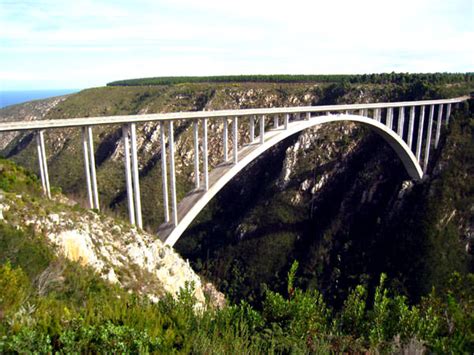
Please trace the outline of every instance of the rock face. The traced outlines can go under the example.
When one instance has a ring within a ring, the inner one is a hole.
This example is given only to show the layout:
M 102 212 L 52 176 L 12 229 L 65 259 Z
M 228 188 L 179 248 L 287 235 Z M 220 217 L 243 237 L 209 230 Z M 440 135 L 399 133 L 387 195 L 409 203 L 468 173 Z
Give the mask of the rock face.
M 222 303 L 222 296 L 211 286 L 204 287 L 199 276 L 193 271 L 188 262 L 184 260 L 171 248 L 163 245 L 156 237 L 104 216 L 91 211 L 82 211 L 55 201 L 46 203 L 47 207 L 29 204 L 27 196 L 1 193 L 0 215 L 5 222 L 11 223 L 22 229 L 32 227 L 35 233 L 45 235 L 55 249 L 69 259 L 91 267 L 102 277 L 110 282 L 119 284 L 126 289 L 132 290 L 156 300 L 168 293 L 176 295 L 188 285 L 194 287 L 194 293 L 199 306 L 205 306 L 204 289 L 208 290 L 216 300 Z M 60 212 L 49 212 L 52 203 Z

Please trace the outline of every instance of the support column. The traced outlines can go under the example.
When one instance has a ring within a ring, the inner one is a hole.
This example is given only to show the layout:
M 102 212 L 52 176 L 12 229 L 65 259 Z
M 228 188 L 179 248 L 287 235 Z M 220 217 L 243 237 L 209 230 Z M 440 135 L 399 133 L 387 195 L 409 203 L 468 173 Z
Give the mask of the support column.
M 306 115 L 306 120 L 310 120 L 311 116 L 311 112 L 307 112 Z
M 139 179 L 138 160 L 137 153 L 136 130 L 136 126 L 135 122 L 130 124 L 131 152 L 132 174 L 134 193 L 135 212 L 136 216 L 136 221 L 138 228 L 143 229 L 142 221 L 141 204 L 141 199 L 139 183 Z
M 260 118 L 260 144 L 262 144 L 264 143 L 265 125 L 265 115 L 262 115 Z
M 233 160 L 234 164 L 237 164 L 238 160 L 238 117 L 234 116 L 232 121 L 233 127 Z
M 438 147 L 440 135 L 442 119 L 443 109 L 443 104 L 440 104 L 438 107 L 437 125 L 436 129 L 435 140 L 435 149 Z
M 288 114 L 285 114 L 284 119 L 284 129 L 287 130 L 288 128 L 290 114 L 286 113 Z
M 255 116 L 251 116 L 250 119 L 250 144 L 253 144 L 255 139 Z
M 404 107 L 400 107 L 399 110 L 398 121 L 398 125 L 397 132 L 399 136 L 403 139 L 404 127 L 404 122 L 405 118 L 404 113 Z
M 374 119 L 379 122 L 381 121 L 381 110 L 380 108 L 376 108 L 374 111 Z
M 198 128 L 198 120 L 194 120 L 193 124 L 194 134 L 194 168 L 195 184 L 195 188 L 199 190 L 200 184 L 199 161 L 199 149 Z
M 165 137 L 165 125 L 163 121 L 160 121 L 160 127 L 161 149 L 161 162 L 162 178 L 163 200 L 163 204 L 165 224 L 169 222 L 169 210 L 168 193 L 167 170 L 166 152 Z
M 126 124 L 122 126 L 122 130 L 124 150 L 124 157 L 125 171 L 126 185 L 128 208 L 130 224 L 135 225 L 135 213 L 133 196 L 132 181 L 132 175 L 130 167 L 130 153 L 129 130 L 129 126 Z
M 279 127 L 279 119 L 278 115 L 275 115 L 274 118 L 274 129 L 278 129 Z
M 451 103 L 448 103 L 447 105 L 446 120 L 446 126 L 449 126 L 449 122 L 451 111 Z
M 45 151 L 44 138 L 44 132 L 40 129 L 39 134 L 40 145 L 42 160 L 43 170 L 45 181 L 46 190 L 46 194 L 49 199 L 51 199 L 50 185 L 49 180 L 49 176 L 47 163 L 47 159 Z
M 363 112 L 363 116 L 368 117 L 368 109 L 364 109 Z
M 174 136 L 173 121 L 169 121 L 169 145 L 170 167 L 170 177 L 171 193 L 172 215 L 172 221 L 175 227 L 177 226 L 178 222 L 177 204 L 176 189 L 175 167 L 174 150 Z
M 224 162 L 227 162 L 228 160 L 228 146 L 227 148 L 228 140 L 228 121 L 226 116 L 223 120 L 224 124 L 223 133 L 223 158 Z
M 429 158 L 431 141 L 434 112 L 434 105 L 430 105 L 430 109 L 428 127 L 426 136 L 425 149 L 424 157 L 423 172 L 426 173 Z
M 83 138 L 83 142 L 82 140 L 83 145 L 84 165 L 86 178 L 86 182 L 88 197 L 89 207 L 90 209 L 94 208 L 94 203 L 92 193 L 91 179 L 90 172 L 89 156 L 88 149 L 87 128 L 88 127 L 84 127 L 82 128 Z
M 422 142 L 423 130 L 424 122 L 425 110 L 425 106 L 420 106 L 420 113 L 418 129 L 417 143 L 416 154 L 416 158 L 419 163 L 421 163 L 421 150 Z
M 363 109 L 359 109 L 358 114 L 358 115 L 363 116 L 364 114 L 364 110 Z
M 203 126 L 203 163 L 204 183 L 204 187 L 205 191 L 208 191 L 209 187 L 209 183 L 208 162 L 208 144 L 207 123 L 207 118 L 204 118 L 202 122 Z
M 411 107 L 410 108 L 409 121 L 408 132 L 407 143 L 409 148 L 412 149 L 413 137 L 414 125 L 415 111 L 415 107 L 413 106 Z
M 94 149 L 93 144 L 93 140 L 92 129 L 89 125 L 87 128 L 87 134 L 89 150 L 89 156 L 90 172 L 92 188 L 93 200 L 94 203 L 93 208 L 100 210 L 98 191 L 97 182 L 96 172 L 95 159 Z
M 393 108 L 391 107 L 390 106 L 387 110 L 386 122 L 386 126 L 391 130 L 392 130 L 393 124 Z
M 44 195 L 46 196 L 48 195 L 46 185 L 46 180 L 44 172 L 43 156 L 41 146 L 39 130 L 36 135 L 37 148 L 38 162 L 40 170 L 40 172 L 42 187 Z

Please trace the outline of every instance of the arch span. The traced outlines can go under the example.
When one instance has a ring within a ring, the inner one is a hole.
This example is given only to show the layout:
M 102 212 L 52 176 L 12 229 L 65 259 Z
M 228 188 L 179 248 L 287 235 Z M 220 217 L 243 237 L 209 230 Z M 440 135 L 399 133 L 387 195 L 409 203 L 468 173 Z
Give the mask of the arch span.
M 210 182 L 208 191 L 196 190 L 185 196 L 178 206 L 179 224 L 175 227 L 170 223 L 162 224 L 158 230 L 158 234 L 168 245 L 173 246 L 198 214 L 217 193 L 235 176 L 251 162 L 267 150 L 283 140 L 297 133 L 309 128 L 326 123 L 347 121 L 359 123 L 369 127 L 384 138 L 384 139 L 393 149 L 402 162 L 407 172 L 412 179 L 419 180 L 423 177 L 423 171 L 414 154 L 400 136 L 385 125 L 369 117 L 347 114 L 311 117 L 307 120 L 290 122 L 287 129 L 281 128 L 271 130 L 265 133 L 265 143 L 254 143 L 243 147 L 239 152 L 239 162 L 235 164 L 229 162 L 221 164 L 212 170 L 209 175 Z

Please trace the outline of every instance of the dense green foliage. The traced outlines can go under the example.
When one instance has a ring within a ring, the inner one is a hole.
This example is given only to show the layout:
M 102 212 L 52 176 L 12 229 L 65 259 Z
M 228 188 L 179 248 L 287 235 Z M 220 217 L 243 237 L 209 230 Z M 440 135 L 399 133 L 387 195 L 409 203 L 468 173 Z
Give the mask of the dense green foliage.
M 213 309 L 199 310 L 195 308 L 191 288 L 182 291 L 177 300 L 167 297 L 155 304 L 142 297 L 130 294 L 101 280 L 90 271 L 58 257 L 49 256 L 49 265 L 38 267 L 36 273 L 29 276 L 23 270 L 24 262 L 3 260 L 0 269 L 0 352 L 27 352 L 48 353 L 58 351 L 64 352 L 179 353 L 271 353 L 349 351 L 377 350 L 387 353 L 398 348 L 419 349 L 425 347 L 438 352 L 470 352 L 474 351 L 473 306 L 474 278 L 461 279 L 458 275 L 454 275 L 447 294 L 441 295 L 433 292 L 417 306 L 408 306 L 406 298 L 391 294 L 384 284 L 385 276 L 383 274 L 373 296 L 370 300 L 367 288 L 358 285 L 348 296 L 341 311 L 336 312 L 329 307 L 318 291 L 304 291 L 292 285 L 297 267 L 290 271 L 287 297 L 268 290 L 260 312 L 244 302 L 219 310 Z M 29 243 L 42 244 L 36 237 L 2 225 L 0 238 L 21 240 Z
M 427 81 L 433 84 L 440 84 L 464 82 L 470 82 L 474 81 L 474 73 L 423 73 L 419 74 L 397 73 L 392 73 L 349 75 L 287 75 L 283 74 L 265 75 L 238 75 L 216 76 L 179 76 L 159 77 L 132 79 L 115 81 L 107 84 L 107 86 L 137 86 L 160 85 L 166 85 L 186 83 L 230 83 L 253 82 L 282 83 L 340 83 L 344 82 L 351 83 L 362 83 L 385 84 L 391 83 L 398 84 L 407 84 L 422 81 Z

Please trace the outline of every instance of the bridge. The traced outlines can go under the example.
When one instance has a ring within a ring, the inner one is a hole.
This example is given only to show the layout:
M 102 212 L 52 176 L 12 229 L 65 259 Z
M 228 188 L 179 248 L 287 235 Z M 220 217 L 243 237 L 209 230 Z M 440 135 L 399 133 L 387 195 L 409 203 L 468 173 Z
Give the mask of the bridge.
M 83 130 L 82 141 L 85 176 L 89 207 L 100 209 L 92 131 L 93 126 L 108 125 L 121 125 L 124 150 L 124 166 L 129 220 L 132 225 L 142 228 L 142 218 L 138 162 L 136 124 L 154 121 L 159 123 L 161 146 L 161 166 L 164 215 L 164 222 L 158 229 L 158 235 L 166 244 L 173 246 L 192 221 L 214 196 L 235 176 L 251 162 L 279 142 L 303 130 L 326 123 L 347 121 L 362 124 L 372 129 L 390 145 L 400 159 L 409 176 L 415 180 L 421 180 L 427 170 L 431 148 L 438 148 L 442 124 L 448 125 L 453 106 L 470 99 L 466 96 L 450 99 L 402 102 L 337 105 L 246 109 L 96 117 L 33 121 L 7 122 L 0 123 L 0 132 L 25 131 L 35 131 L 38 160 L 43 191 L 47 198 L 51 196 L 44 138 L 44 130 L 75 127 Z M 191 120 L 193 127 L 194 153 L 194 188 L 178 204 L 176 190 L 174 123 L 179 120 Z M 223 122 L 223 141 L 222 162 L 211 171 L 208 160 L 208 128 L 210 120 Z M 243 143 L 238 141 L 243 135 L 242 129 L 248 130 L 250 141 Z

